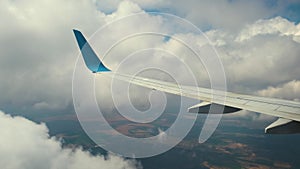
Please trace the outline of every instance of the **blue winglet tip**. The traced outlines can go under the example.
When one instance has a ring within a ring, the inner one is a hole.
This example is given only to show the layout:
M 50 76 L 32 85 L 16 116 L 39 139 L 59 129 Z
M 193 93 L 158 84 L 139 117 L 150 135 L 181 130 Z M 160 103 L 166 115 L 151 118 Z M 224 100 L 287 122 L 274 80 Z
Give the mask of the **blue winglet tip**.
M 83 47 L 87 42 L 83 35 L 79 30 L 73 29 L 73 32 L 76 38 L 79 48 L 82 49 Z
M 77 41 L 79 47 L 85 62 L 85 63 L 89 70 L 90 70 L 94 73 L 101 72 L 105 72 L 112 71 L 106 67 L 98 57 L 89 44 L 83 35 L 79 30 L 73 29 L 73 32 Z

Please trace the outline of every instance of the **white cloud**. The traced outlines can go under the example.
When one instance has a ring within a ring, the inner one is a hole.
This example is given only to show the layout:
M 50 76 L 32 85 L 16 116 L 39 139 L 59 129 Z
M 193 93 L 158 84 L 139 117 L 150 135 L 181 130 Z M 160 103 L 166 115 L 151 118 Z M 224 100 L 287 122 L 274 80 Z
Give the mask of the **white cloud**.
M 12 117 L 1 112 L 0 113 L 0 131 L 1 135 L 0 144 L 0 163 L 2 169 L 75 169 L 84 169 L 82 168 L 91 169 L 132 169 L 142 167 L 134 160 L 126 160 L 120 157 L 113 155 L 106 157 L 98 155 L 94 156 L 80 148 L 70 149 L 72 148 L 62 148 L 61 142 L 54 137 L 49 136 L 47 127 L 43 124 L 37 124 L 29 120 L 22 117 Z
M 270 97 L 274 97 L 278 98 L 294 100 L 296 101 L 300 101 L 300 81 L 292 80 L 294 81 L 292 81 L 285 83 L 282 85 L 274 87 L 271 86 L 266 89 L 265 89 L 258 91 L 258 94 L 262 96 Z
M 72 33 L 72 28 L 83 28 L 88 31 L 106 22 L 101 18 L 103 14 L 95 9 L 97 8 L 89 1 L 63 1 L 32 0 L 28 1 L 13 1 L 5 0 L 0 2 L 0 18 L 3 24 L 0 29 L 1 42 L 0 51 L 0 65 L 1 69 L 0 74 L 1 81 L 0 88 L 4 97 L 0 97 L 1 103 L 4 103 L 0 106 L 5 108 L 9 105 L 19 111 L 27 112 L 32 110 L 31 106 L 41 102 L 51 105 L 55 105 L 56 110 L 61 110 L 71 103 L 71 89 L 70 91 L 72 72 L 77 52 Z
M 30 112 L 42 109 L 47 110 L 59 111 L 63 110 L 72 103 L 71 92 L 72 75 L 75 61 L 78 53 L 78 49 L 72 31 L 73 27 L 82 30 L 87 37 L 108 22 L 133 12 L 142 12 L 139 6 L 129 1 L 123 1 L 115 13 L 107 15 L 98 10 L 93 2 L 88 0 L 80 0 L 75 2 L 71 0 L 63 1 L 56 0 L 50 1 L 47 0 L 16 1 L 5 0 L 0 2 L 0 18 L 3 23 L 0 29 L 1 42 L 0 51 L 0 77 L 1 81 L 0 88 L 2 92 L 0 99 L 1 107 L 5 109 L 12 109 L 18 112 Z M 129 25 L 127 30 L 133 29 L 134 25 Z M 115 32 L 121 31 L 119 27 Z
M 236 33 L 222 30 L 213 30 L 206 32 L 207 36 L 211 39 L 213 44 L 215 45 L 222 60 L 225 68 L 230 90 L 239 90 L 243 92 L 248 92 L 252 93 L 272 85 L 272 86 L 281 84 L 285 82 L 300 78 L 299 76 L 300 68 L 297 66 L 300 61 L 299 55 L 300 49 L 300 43 L 296 40 L 300 30 L 296 24 L 280 17 L 277 17 L 266 20 L 260 20 L 251 24 L 249 24 Z
M 254 122 L 256 124 L 261 123 L 261 124 L 256 126 L 257 128 L 261 128 L 266 126 L 266 123 L 264 122 L 268 121 L 270 122 L 276 120 L 277 118 L 277 117 L 264 114 L 255 112 L 253 112 L 245 110 L 242 110 L 235 113 L 222 115 L 224 116 L 221 117 L 225 119 L 223 120 L 227 120 L 238 119 L 236 120 L 243 119 L 247 119 L 247 121 L 245 121 L 241 122 L 241 125 L 249 127 L 249 124 L 252 123 L 252 126 Z
M 242 30 L 238 37 L 237 36 L 236 41 L 242 42 L 243 41 L 253 38 L 254 36 L 270 34 L 278 34 L 282 36 L 290 36 L 296 41 L 300 43 L 300 24 L 296 25 L 296 24 L 285 19 L 279 16 L 268 20 L 259 20 L 257 21 L 253 24 L 246 26 L 246 28 Z

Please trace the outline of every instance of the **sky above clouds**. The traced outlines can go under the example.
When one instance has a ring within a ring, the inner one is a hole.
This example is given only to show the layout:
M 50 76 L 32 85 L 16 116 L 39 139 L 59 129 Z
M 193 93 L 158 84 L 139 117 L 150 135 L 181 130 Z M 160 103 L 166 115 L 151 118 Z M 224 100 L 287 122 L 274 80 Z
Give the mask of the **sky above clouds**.
M 177 0 L 160 0 L 156 1 L 148 0 L 105 0 L 101 1 L 93 0 L 29 0 L 25 1 L 13 0 L 1 0 L 0 5 L 0 18 L 2 22 L 0 29 L 0 92 L 0 109 L 10 114 L 37 113 L 46 113 L 66 111 L 72 106 L 72 76 L 77 57 L 79 52 L 72 33 L 73 28 L 81 30 L 87 37 L 91 37 L 100 27 L 117 19 L 128 15 L 141 12 L 146 14 L 148 18 L 135 20 L 130 24 L 123 25 L 106 33 L 107 40 L 99 38 L 93 46 L 98 53 L 103 54 L 101 48 L 113 43 L 118 33 L 137 29 L 141 27 L 162 30 L 166 28 L 163 19 L 146 12 L 164 12 L 173 14 L 188 20 L 201 29 L 210 40 L 216 49 L 223 64 L 227 79 L 228 90 L 235 92 L 282 98 L 300 101 L 300 23 L 300 3 L 296 0 L 285 0 L 267 1 L 255 0 L 251 1 L 241 0 L 222 0 L 217 2 L 192 0 L 185 1 Z M 0 129 L 10 127 L 12 132 L 5 130 L 0 132 L 14 133 L 20 127 L 29 127 L 29 133 L 22 133 L 36 141 L 41 141 L 41 147 L 49 147 L 54 150 L 48 155 L 54 162 L 48 165 L 56 165 L 57 160 L 65 159 L 72 161 L 76 158 L 84 158 L 100 164 L 104 161 L 102 157 L 93 157 L 79 149 L 74 152 L 68 149 L 63 149 L 57 140 L 48 137 L 47 128 L 43 125 L 38 125 L 20 117 L 14 118 L 0 113 Z M 140 49 L 148 46 L 166 49 L 172 49 L 184 60 L 189 60 L 189 56 L 178 44 L 164 41 L 160 38 L 138 39 L 119 46 L 120 50 L 113 54 L 111 58 L 104 58 L 108 67 L 116 68 L 126 55 L 121 55 L 135 49 L 137 43 Z M 135 167 L 131 163 L 115 156 L 105 162 L 110 169 L 115 160 L 120 162 L 118 167 L 127 166 Z M 207 43 L 201 37 L 194 34 L 183 33 L 179 36 L 191 40 L 198 44 Z M 198 69 L 200 75 L 197 80 L 207 86 L 208 80 L 203 68 L 196 65 L 191 65 L 194 69 Z M 160 62 L 160 56 L 153 54 L 152 63 Z M 135 64 L 130 70 L 141 66 L 141 60 L 137 60 Z M 15 135 L 8 135 L 7 140 L 0 140 L 10 142 L 8 139 L 17 140 Z M 33 154 L 39 156 L 41 149 L 33 149 Z M 28 164 L 31 169 L 41 164 Z M 109 92 L 101 91 L 102 96 L 109 95 Z M 184 80 L 184 76 L 179 74 L 179 79 Z M 15 152 L 23 155 L 22 149 Z M 8 162 L 14 159 L 7 159 L 7 165 L 12 165 Z M 22 146 L 21 142 L 14 145 Z M 108 81 L 102 86 L 108 86 Z M 169 56 L 163 59 L 169 60 Z M 171 63 L 166 65 L 172 67 Z M 45 160 L 43 155 L 41 161 Z M 175 72 L 177 67 L 173 67 Z

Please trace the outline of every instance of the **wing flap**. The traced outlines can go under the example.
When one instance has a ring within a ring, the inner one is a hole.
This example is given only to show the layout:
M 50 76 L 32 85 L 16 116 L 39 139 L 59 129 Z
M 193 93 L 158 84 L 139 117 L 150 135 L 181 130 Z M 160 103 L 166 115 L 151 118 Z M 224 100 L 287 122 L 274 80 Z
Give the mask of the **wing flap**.
M 215 114 L 226 114 L 236 112 L 241 110 L 241 109 L 229 106 L 217 104 L 216 103 L 204 102 L 200 102 L 202 103 L 193 106 L 188 109 L 189 112 L 191 113 L 208 114 L 208 113 Z
M 274 122 L 267 127 L 265 129 L 265 133 L 270 134 L 287 134 L 300 133 L 300 122 L 295 121 L 283 118 L 280 118 Z

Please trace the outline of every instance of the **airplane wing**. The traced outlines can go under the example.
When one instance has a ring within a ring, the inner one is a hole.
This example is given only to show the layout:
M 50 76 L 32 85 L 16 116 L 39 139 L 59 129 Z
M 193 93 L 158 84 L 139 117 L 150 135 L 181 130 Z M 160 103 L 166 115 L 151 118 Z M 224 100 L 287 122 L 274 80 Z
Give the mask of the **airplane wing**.
M 163 81 L 148 78 L 117 73 L 110 70 L 100 61 L 98 57 L 80 31 L 76 30 L 73 30 L 74 33 L 86 65 L 93 73 L 101 73 L 101 75 L 119 79 L 133 84 L 152 89 L 158 90 L 164 92 L 200 100 L 202 101 L 201 103 L 190 107 L 188 111 L 192 113 L 208 114 L 211 105 L 218 106 L 223 108 L 223 112 L 209 112 L 216 114 L 224 114 L 236 112 L 242 110 L 257 112 L 269 115 L 279 117 L 274 123 L 265 128 L 265 133 L 274 134 L 279 134 L 300 133 L 300 102 L 271 98 L 247 95 L 228 92 L 220 91 L 192 86 L 185 86 Z

